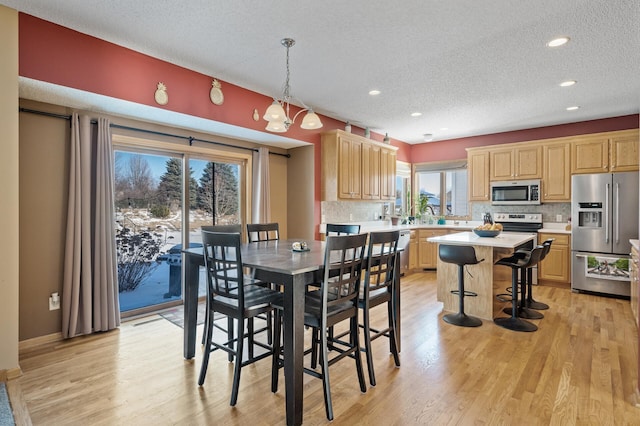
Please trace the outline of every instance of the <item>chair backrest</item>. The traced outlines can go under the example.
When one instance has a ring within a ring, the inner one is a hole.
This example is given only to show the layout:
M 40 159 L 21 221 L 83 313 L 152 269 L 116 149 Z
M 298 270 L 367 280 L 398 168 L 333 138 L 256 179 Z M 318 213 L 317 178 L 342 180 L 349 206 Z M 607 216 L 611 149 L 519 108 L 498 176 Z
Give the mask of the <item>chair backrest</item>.
M 242 224 L 233 224 L 231 225 L 221 225 L 205 226 L 201 226 L 202 231 L 214 232 L 231 233 L 242 233 Z
M 247 229 L 248 239 L 249 243 L 261 241 L 266 241 L 279 240 L 279 223 L 265 223 L 263 224 L 247 224 Z
M 367 300 L 370 293 L 375 292 L 384 288 L 390 289 L 395 281 L 396 271 L 396 259 L 399 254 L 397 250 L 400 231 L 395 231 L 371 232 L 369 235 L 369 244 L 367 252 L 367 258 L 364 285 L 364 299 Z
M 526 268 L 534 266 L 542 260 L 545 249 L 545 245 L 539 245 L 533 248 L 527 259 L 526 257 L 526 264 L 522 266 L 522 267 Z
M 439 257 L 444 262 L 460 265 L 477 264 L 483 260 L 477 260 L 475 250 L 472 246 L 465 246 L 441 244 L 439 246 Z
M 367 235 L 362 233 L 354 235 L 328 236 L 326 242 L 324 265 L 324 278 L 321 284 L 323 322 L 326 321 L 326 315 L 332 306 L 351 302 L 353 308 L 357 309 L 357 301 L 359 294 L 361 277 L 363 266 Z
M 326 236 L 335 235 L 351 235 L 360 233 L 360 224 L 326 224 L 326 229 L 325 234 Z
M 542 255 L 540 260 L 543 260 L 549 252 L 552 244 L 555 239 L 553 238 L 551 238 L 546 240 L 542 243 L 541 244 L 544 248 Z
M 203 249 L 208 286 L 207 287 L 207 296 L 210 301 L 215 295 L 238 300 L 238 306 L 244 306 L 244 285 L 243 268 L 240 249 L 241 239 L 240 233 L 233 233 L 202 231 L 202 237 Z

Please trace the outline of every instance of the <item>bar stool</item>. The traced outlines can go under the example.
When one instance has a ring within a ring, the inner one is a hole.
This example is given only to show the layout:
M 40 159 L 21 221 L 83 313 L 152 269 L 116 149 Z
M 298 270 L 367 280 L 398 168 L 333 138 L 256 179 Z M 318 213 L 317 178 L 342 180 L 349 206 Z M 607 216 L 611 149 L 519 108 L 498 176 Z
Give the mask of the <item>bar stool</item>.
M 532 296 L 532 273 L 530 268 L 527 272 L 528 284 L 528 292 L 526 297 L 527 298 L 523 297 L 525 307 L 537 310 L 544 310 L 549 309 L 549 305 L 541 302 L 535 301 Z M 546 240 L 541 244 L 544 248 L 540 261 L 544 259 L 549 252 L 554 239 L 551 238 Z
M 521 251 L 516 252 L 513 256 L 499 260 L 496 265 L 508 266 L 512 268 L 512 306 L 509 312 L 511 316 L 506 318 L 495 318 L 494 321 L 499 326 L 515 331 L 531 332 L 539 329 L 536 325 L 519 317 L 523 310 L 518 305 L 518 272 L 525 273 L 525 269 L 530 268 L 535 265 L 540 261 L 542 254 L 544 250 L 544 246 L 537 246 L 528 253 Z
M 476 297 L 477 293 L 464 290 L 464 265 L 475 265 L 485 260 L 483 259 L 478 260 L 474 248 L 470 246 L 463 246 L 440 244 L 439 249 L 439 257 L 444 262 L 458 265 L 458 290 L 452 290 L 451 293 L 459 295 L 459 312 L 454 314 L 448 314 L 443 316 L 444 321 L 451 324 L 466 327 L 476 327 L 482 325 L 482 321 L 478 318 L 466 315 L 464 311 L 464 297 Z

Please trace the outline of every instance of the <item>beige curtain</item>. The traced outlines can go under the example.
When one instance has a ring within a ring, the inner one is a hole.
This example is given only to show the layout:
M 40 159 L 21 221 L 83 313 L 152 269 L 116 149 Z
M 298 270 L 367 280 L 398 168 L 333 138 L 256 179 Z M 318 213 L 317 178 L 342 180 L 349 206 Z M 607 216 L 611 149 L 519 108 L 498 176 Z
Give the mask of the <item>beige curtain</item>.
M 269 190 L 270 186 L 269 159 L 269 150 L 265 147 L 261 147 L 253 154 L 253 158 L 252 213 L 251 218 L 253 223 L 270 223 L 270 199 Z
M 73 113 L 72 118 L 70 160 L 69 193 L 63 288 L 62 297 L 62 333 L 64 338 L 100 331 L 106 331 L 120 326 L 115 240 L 113 192 L 113 155 L 109 120 L 102 118 L 98 120 L 97 131 L 93 131 L 90 118 Z

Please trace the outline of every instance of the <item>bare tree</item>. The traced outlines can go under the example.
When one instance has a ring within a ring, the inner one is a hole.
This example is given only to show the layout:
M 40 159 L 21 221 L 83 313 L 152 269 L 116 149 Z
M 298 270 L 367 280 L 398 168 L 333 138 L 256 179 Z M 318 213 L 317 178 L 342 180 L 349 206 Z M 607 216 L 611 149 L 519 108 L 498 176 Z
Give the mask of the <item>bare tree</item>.
M 149 164 L 145 158 L 141 155 L 137 154 L 129 156 L 127 161 L 123 163 L 123 157 L 119 155 L 125 153 L 116 153 L 115 182 L 116 199 L 118 200 L 118 204 L 121 205 L 126 202 L 132 207 L 148 207 L 148 204 L 155 190 L 154 186 L 154 182 Z

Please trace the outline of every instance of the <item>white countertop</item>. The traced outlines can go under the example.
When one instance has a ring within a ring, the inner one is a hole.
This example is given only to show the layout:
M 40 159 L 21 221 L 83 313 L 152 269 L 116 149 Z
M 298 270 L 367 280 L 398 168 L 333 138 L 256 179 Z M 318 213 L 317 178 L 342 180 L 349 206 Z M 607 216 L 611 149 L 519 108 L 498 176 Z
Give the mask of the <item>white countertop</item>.
M 640 250 L 640 243 L 638 239 L 629 239 L 630 243 L 636 250 Z
M 483 221 L 457 221 L 447 220 L 445 224 L 441 225 L 435 224 L 431 224 L 391 225 L 390 221 L 381 220 L 379 221 L 358 222 L 361 226 L 361 232 L 371 232 L 393 230 L 401 230 L 399 231 L 415 229 L 442 229 L 465 230 L 471 230 L 477 226 L 482 225 Z M 321 223 L 319 230 L 320 234 L 324 234 L 326 229 L 326 223 Z
M 540 232 L 547 233 L 566 234 L 571 234 L 571 230 L 566 230 L 567 224 L 565 223 L 556 223 L 550 222 L 552 223 L 544 223 L 543 226 L 544 227 L 537 231 Z
M 460 245 L 485 246 L 501 248 L 514 248 L 537 238 L 537 234 L 533 233 L 520 233 L 504 232 L 495 237 L 480 237 L 472 232 L 460 232 L 446 235 L 427 238 L 428 242 L 442 243 L 456 245 Z

